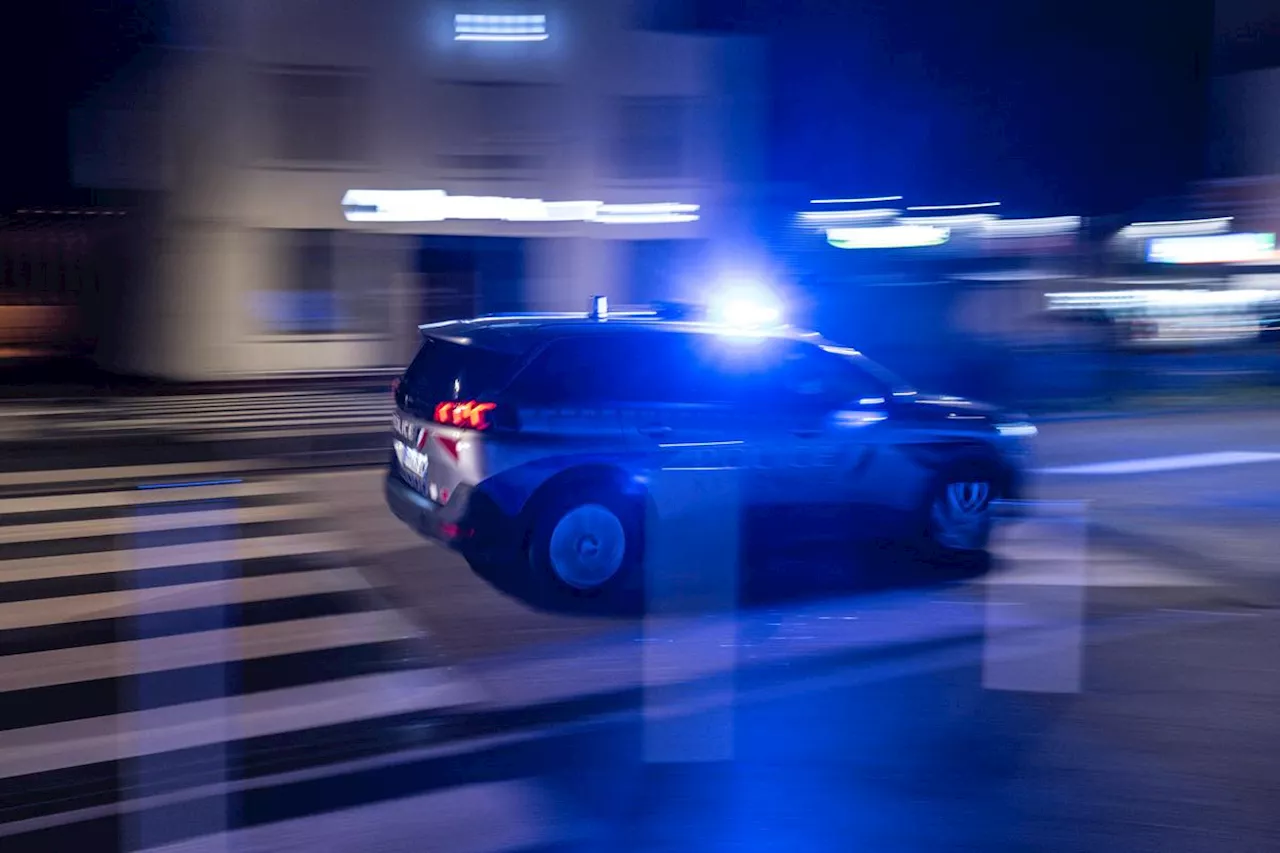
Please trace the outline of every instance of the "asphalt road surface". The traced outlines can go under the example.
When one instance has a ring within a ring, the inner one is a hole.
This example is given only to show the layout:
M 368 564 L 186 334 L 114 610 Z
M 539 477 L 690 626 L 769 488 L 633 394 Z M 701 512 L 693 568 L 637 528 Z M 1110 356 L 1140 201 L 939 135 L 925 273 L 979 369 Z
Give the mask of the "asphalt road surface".
M 378 470 L 303 475 L 225 459 L 217 471 L 135 468 L 87 483 L 82 473 L 13 476 L 0 500 L 0 609 L 8 668 L 0 712 L 0 847 L 9 850 L 837 850 L 1271 850 L 1280 845 L 1280 748 L 1273 721 L 1280 688 L 1273 574 L 1280 416 L 1251 414 L 1045 424 L 1034 516 L 999 531 L 992 564 L 941 568 L 900 552 L 780 553 L 762 561 L 766 578 L 745 600 L 713 584 L 695 613 L 657 606 L 645 617 L 533 606 L 476 578 L 460 559 L 405 530 L 382 506 Z

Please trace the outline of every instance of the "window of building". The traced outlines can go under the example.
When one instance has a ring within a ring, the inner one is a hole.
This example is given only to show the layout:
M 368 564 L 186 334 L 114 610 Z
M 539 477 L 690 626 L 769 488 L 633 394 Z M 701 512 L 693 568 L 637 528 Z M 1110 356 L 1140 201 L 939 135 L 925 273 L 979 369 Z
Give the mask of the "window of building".
M 266 250 L 274 260 L 274 273 L 266 275 L 263 288 L 256 294 L 256 314 L 260 329 L 269 334 L 380 334 L 387 331 L 389 316 L 390 276 L 380 274 L 388 268 L 379 243 L 380 236 L 320 230 L 274 230 L 262 232 L 267 241 Z
M 271 162 L 309 166 L 347 166 L 367 163 L 370 159 L 370 78 L 366 73 L 345 69 L 291 66 L 261 69 L 258 85 L 263 107 L 261 115 L 264 138 L 263 159 Z
M 562 87 L 536 83 L 491 81 L 473 82 L 450 82 L 440 87 L 438 108 L 441 114 L 450 116 L 447 125 L 439 129 L 442 136 L 438 164 L 449 171 L 497 173 L 541 169 L 551 162 L 565 135 L 564 91 Z
M 692 113 L 689 99 L 673 97 L 623 97 L 618 101 L 610 161 L 614 177 L 629 179 L 663 179 L 684 177 L 688 170 L 688 131 Z

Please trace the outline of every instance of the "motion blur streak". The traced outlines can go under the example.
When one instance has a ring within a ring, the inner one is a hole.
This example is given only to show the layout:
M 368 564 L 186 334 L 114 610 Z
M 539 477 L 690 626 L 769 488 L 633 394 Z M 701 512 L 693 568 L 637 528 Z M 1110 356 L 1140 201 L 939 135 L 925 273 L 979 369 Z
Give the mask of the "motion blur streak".
M 925 211 L 956 210 L 999 207 L 1001 202 L 988 202 L 946 205 L 933 205 L 911 206 L 907 208 L 910 211 Z

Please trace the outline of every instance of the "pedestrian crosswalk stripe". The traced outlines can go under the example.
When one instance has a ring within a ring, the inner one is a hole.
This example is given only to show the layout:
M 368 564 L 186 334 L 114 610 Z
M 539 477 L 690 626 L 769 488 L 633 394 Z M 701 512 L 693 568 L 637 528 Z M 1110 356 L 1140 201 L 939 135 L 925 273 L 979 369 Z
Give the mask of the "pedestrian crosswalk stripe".
M 369 585 L 356 569 L 320 569 L 311 573 L 222 580 L 168 587 L 123 590 L 114 592 L 39 600 L 38 607 L 26 602 L 0 604 L 0 631 L 93 619 L 130 617 L 210 606 L 225 605 L 327 592 L 350 592 L 369 589 Z
M 129 550 L 0 560 L 0 583 L 24 580 L 150 569 L 168 566 L 246 560 L 262 557 L 326 553 L 340 550 L 346 543 L 342 536 L 325 532 L 316 532 L 176 545 L 147 547 Z
M 242 440 L 252 440 L 270 438 L 278 439 L 291 437 L 314 436 L 351 435 L 389 432 L 386 419 L 379 418 L 376 423 L 366 424 L 348 424 L 340 426 L 326 426 L 307 428 L 287 428 L 279 427 L 267 430 L 241 431 L 234 432 L 234 438 Z M 185 433 L 180 437 L 187 440 L 210 441 L 226 438 L 226 436 L 215 432 L 196 432 L 192 433 Z
M 0 692 L 20 690 L 135 674 L 333 648 L 411 639 L 418 631 L 394 611 L 376 610 L 340 615 L 192 633 L 175 637 L 154 638 L 6 656 L 0 669 Z
M 85 483 L 91 481 L 162 479 L 169 479 L 196 474 L 227 473 L 231 472 L 242 473 L 269 469 L 275 464 L 271 460 L 244 460 L 199 462 L 147 465 L 86 467 L 0 473 L 0 486 L 29 486 L 68 483 Z
M 360 391 L 322 390 L 226 393 L 105 399 L 89 404 L 71 402 L 34 409 L 18 407 L 0 407 L 0 435 L 36 438 L 106 434 L 162 433 L 179 436 L 194 432 L 225 437 L 251 431 L 302 430 L 316 435 L 325 430 L 382 427 L 390 417 L 394 406 L 388 389 Z
M 345 539 L 302 477 L 270 474 L 271 462 L 231 460 L 224 463 L 118 466 L 60 472 L 10 472 L 7 482 L 20 489 L 60 484 L 59 493 L 0 499 L 0 837 L 16 802 L 23 817 L 53 821 L 68 808 L 132 796 L 120 787 L 141 756 L 162 755 L 158 780 L 187 789 L 200 780 L 180 768 L 203 766 L 195 751 L 234 741 L 261 763 L 276 749 L 287 749 L 294 766 L 319 768 L 350 751 L 350 726 L 366 726 L 360 748 L 392 753 L 402 741 L 399 726 L 478 700 L 474 687 L 426 660 L 418 631 L 366 578 Z M 213 478 L 235 473 L 234 483 L 150 491 L 137 485 Z
M 233 499 L 240 502 L 247 498 L 296 494 L 298 487 L 295 483 L 274 479 L 259 481 L 249 481 L 198 488 L 198 492 L 166 490 L 139 490 L 135 488 L 101 492 L 44 495 L 16 498 L 0 498 L 0 524 L 6 523 L 6 516 L 23 515 L 57 511 L 98 510 L 114 513 L 118 508 L 178 504 Z
M 365 718 L 389 716 L 419 710 L 454 706 L 474 701 L 474 690 L 433 669 L 375 674 L 235 697 L 216 699 L 0 732 L 0 778 L 24 775 L 97 762 L 112 761 L 132 755 L 164 753 L 219 742 L 232 737 L 243 739 L 324 726 Z M 130 732 L 146 732 L 145 741 L 140 745 L 126 735 Z
M 53 522 L 0 526 L 0 545 L 21 542 L 35 542 L 98 536 L 124 536 L 129 534 L 189 529 L 234 524 L 248 524 L 306 518 L 321 518 L 327 513 L 323 505 L 311 503 L 292 505 L 275 505 L 245 508 L 214 508 L 201 511 L 157 513 L 83 521 Z
M 389 422 L 391 407 L 356 412 L 347 407 L 333 407 L 332 409 L 310 410 L 303 412 L 280 412 L 267 409 L 257 413 L 226 412 L 214 410 L 207 413 L 192 413 L 188 415 L 145 417 L 131 414 L 128 418 L 121 418 L 120 423 L 131 428 L 186 425 L 203 429 L 277 425 L 294 426 L 301 422 L 307 424 L 333 424 L 376 420 Z M 110 425 L 109 419 L 99 417 L 93 420 L 79 421 L 66 425 L 68 429 L 82 431 L 96 431 Z M 304 421 L 299 415 L 306 415 Z

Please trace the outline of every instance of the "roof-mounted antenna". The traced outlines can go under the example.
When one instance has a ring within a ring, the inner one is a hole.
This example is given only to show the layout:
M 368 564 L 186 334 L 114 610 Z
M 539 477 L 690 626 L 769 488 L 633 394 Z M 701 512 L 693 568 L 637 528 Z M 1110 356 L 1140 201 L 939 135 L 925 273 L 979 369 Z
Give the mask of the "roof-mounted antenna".
M 591 299 L 589 315 L 591 319 L 606 319 L 608 315 L 608 301 L 606 296 L 602 295 L 593 295 Z

